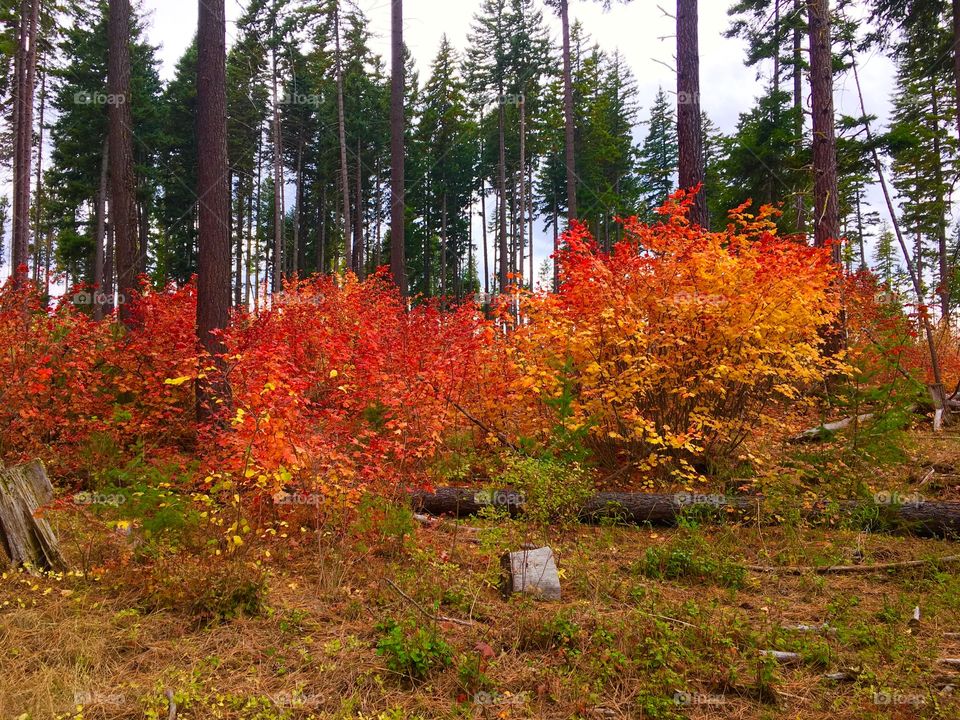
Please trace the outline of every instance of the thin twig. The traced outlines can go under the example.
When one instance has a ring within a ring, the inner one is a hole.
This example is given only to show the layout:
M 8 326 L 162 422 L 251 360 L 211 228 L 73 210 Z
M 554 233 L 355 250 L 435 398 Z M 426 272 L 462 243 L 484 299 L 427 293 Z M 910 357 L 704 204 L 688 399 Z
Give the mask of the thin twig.
M 425 609 L 422 605 L 403 591 L 392 581 L 388 578 L 384 578 L 384 581 L 401 596 L 416 607 L 425 617 L 435 622 L 447 622 L 467 626 L 474 625 L 473 621 L 465 620 L 439 615 L 432 614 Z

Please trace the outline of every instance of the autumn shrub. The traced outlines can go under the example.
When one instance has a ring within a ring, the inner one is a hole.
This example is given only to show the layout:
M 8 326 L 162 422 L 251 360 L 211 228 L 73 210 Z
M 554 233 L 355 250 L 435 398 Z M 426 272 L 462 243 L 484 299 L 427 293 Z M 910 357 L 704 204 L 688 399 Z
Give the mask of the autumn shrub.
M 140 456 L 167 462 L 174 457 L 185 458 L 181 451 L 188 450 L 197 429 L 192 425 L 193 387 L 168 381 L 172 378 L 196 375 L 197 354 L 192 321 L 196 311 L 193 288 L 153 290 L 147 288 L 131 300 L 135 323 L 130 329 L 113 322 L 97 322 L 70 304 L 71 292 L 54 308 L 48 308 L 32 288 L 16 289 L 9 283 L 0 293 L 0 340 L 6 348 L 0 359 L 0 456 L 11 463 L 37 456 L 47 460 L 51 473 L 81 485 L 97 485 L 104 469 L 120 467 Z
M 272 492 L 286 488 L 323 497 L 356 501 L 366 488 L 388 490 L 429 483 L 428 471 L 443 440 L 466 422 L 457 407 L 478 369 L 490 332 L 479 312 L 470 305 L 447 313 L 428 302 L 409 309 L 388 278 L 378 275 L 361 282 L 351 275 L 346 279 L 325 276 L 290 284 L 271 308 L 257 315 L 240 315 L 225 336 L 227 351 L 224 371 L 231 390 L 231 403 L 207 434 L 211 471 L 233 477 L 240 486 Z
M 838 367 L 823 355 L 822 330 L 835 321 L 838 301 L 829 250 L 812 248 L 777 236 L 769 207 L 752 216 L 745 207 L 732 212 L 728 230 L 710 233 L 689 224 L 686 215 L 691 199 L 680 192 L 662 209 L 663 222 L 646 226 L 634 218 L 623 222 L 624 237 L 609 254 L 601 251 L 583 226 L 577 224 L 566 234 L 560 257 L 560 290 L 556 293 L 520 294 L 520 319 L 512 336 L 516 386 L 526 394 L 526 405 L 541 413 L 572 384 L 575 399 L 567 428 L 588 427 L 590 445 L 596 459 L 609 465 L 631 464 L 649 477 L 657 475 L 686 479 L 697 477 L 707 464 L 730 457 L 774 402 L 793 400 Z

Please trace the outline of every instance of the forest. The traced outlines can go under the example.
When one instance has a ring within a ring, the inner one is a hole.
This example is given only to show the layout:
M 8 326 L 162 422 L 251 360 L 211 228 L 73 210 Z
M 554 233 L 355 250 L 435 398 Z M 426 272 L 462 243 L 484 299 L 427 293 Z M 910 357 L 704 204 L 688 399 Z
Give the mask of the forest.
M 569 0 L 457 0 L 472 16 L 461 43 L 452 5 L 434 0 L 0 0 L 0 718 L 16 720 L 426 720 L 436 718 L 960 718 L 960 100 L 960 0 Z M 666 28 L 653 80 L 633 66 L 628 19 Z M 745 95 L 716 82 L 717 40 L 735 42 Z M 438 31 L 428 56 L 408 41 L 425 26 Z M 591 27 L 600 13 L 626 29 L 615 37 Z M 178 39 L 157 18 L 175 7 Z

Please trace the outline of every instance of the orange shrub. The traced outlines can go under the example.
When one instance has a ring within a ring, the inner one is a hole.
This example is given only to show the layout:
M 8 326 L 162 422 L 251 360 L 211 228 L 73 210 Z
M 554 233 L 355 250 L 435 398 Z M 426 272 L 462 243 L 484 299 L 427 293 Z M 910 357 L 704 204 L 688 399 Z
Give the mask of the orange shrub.
M 560 255 L 561 287 L 557 294 L 525 294 L 519 299 L 523 318 L 513 337 L 520 386 L 531 399 L 559 397 L 566 387 L 573 387 L 575 399 L 569 425 L 588 427 L 593 447 L 605 461 L 628 462 L 647 475 L 670 473 L 681 478 L 695 477 L 705 460 L 723 459 L 738 447 L 771 402 L 796 398 L 804 388 L 822 380 L 831 363 L 822 356 L 820 330 L 834 320 L 838 302 L 832 289 L 836 276 L 828 251 L 815 249 L 776 236 L 769 207 L 752 217 L 742 207 L 732 213 L 729 229 L 714 234 L 691 226 L 685 218 L 690 199 L 680 192 L 663 208 L 663 222 L 649 227 L 632 218 L 624 222 L 625 237 L 608 255 L 600 251 L 583 226 L 575 226 L 565 237 L 565 248 Z

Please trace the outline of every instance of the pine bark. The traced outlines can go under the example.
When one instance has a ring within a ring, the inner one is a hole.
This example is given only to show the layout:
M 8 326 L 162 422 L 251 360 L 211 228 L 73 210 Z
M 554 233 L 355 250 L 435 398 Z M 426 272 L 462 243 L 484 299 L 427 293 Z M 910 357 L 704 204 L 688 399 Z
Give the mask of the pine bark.
M 130 100 L 130 0 L 110 0 L 109 9 L 108 111 L 110 174 L 110 212 L 113 232 L 120 320 L 128 324 L 132 321 L 130 302 L 136 289 L 139 261 L 137 234 L 138 222 L 135 198 L 136 185 L 133 151 L 132 114 Z
M 390 267 L 394 281 L 402 294 L 406 295 L 408 290 L 405 261 L 405 168 L 404 145 L 405 137 L 404 98 L 405 76 L 403 45 L 403 19 L 402 0 L 393 0 L 391 14 L 392 43 L 391 48 L 391 101 L 390 114 L 391 136 L 391 234 Z
M 279 108 L 278 87 L 278 73 L 276 55 L 276 49 L 274 49 L 272 63 L 272 85 L 273 125 L 272 129 L 273 151 L 274 209 L 274 254 L 273 283 L 272 288 L 275 293 L 282 291 L 282 282 L 284 274 L 284 203 L 283 192 L 284 188 L 282 146 L 282 132 Z
M 345 262 L 345 272 L 351 269 L 352 250 L 351 237 L 352 227 L 350 219 L 350 186 L 347 158 L 342 63 L 339 26 L 340 18 L 339 0 L 336 0 L 334 15 L 335 52 L 335 65 L 338 117 L 338 129 L 340 153 L 340 174 L 342 198 L 344 254 Z
M 577 217 L 577 203 L 575 157 L 575 131 L 570 39 L 568 0 L 560 0 L 560 11 L 562 31 L 563 74 L 564 94 L 565 152 L 568 216 L 568 222 Z
M 700 187 L 690 211 L 690 221 L 705 228 L 709 226 L 707 200 L 703 186 L 705 174 L 702 140 L 702 124 L 700 102 L 698 12 L 698 0 L 677 0 L 676 25 L 677 29 L 677 127 L 679 154 L 679 187 L 688 190 Z
M 12 227 L 12 247 L 11 262 L 16 284 L 23 284 L 27 279 L 26 273 L 19 271 L 29 263 L 30 225 L 31 167 L 32 160 L 34 97 L 40 0 L 23 0 L 21 4 L 17 49 L 15 63 L 15 89 L 13 126 L 14 138 Z
M 211 354 L 218 355 L 223 352 L 222 340 L 215 333 L 227 326 L 229 320 L 231 271 L 230 216 L 230 196 L 226 130 L 225 11 L 224 0 L 199 0 L 197 90 L 199 159 L 198 164 L 199 231 L 197 310 L 197 332 L 200 343 Z M 210 402 L 215 398 L 223 399 L 225 388 L 200 382 L 198 386 L 198 412 L 201 419 L 210 416 Z
M 829 0 L 808 0 L 812 106 L 813 158 L 814 184 L 814 238 L 816 247 L 825 247 L 831 241 L 838 240 L 840 235 L 838 201 L 838 183 L 833 88 L 832 50 Z M 841 247 L 837 242 L 833 248 L 833 257 L 837 265 L 841 263 Z
M 108 190 L 109 170 L 109 145 L 108 138 L 105 138 L 102 151 L 101 167 L 99 185 L 95 203 L 96 204 L 95 246 L 93 282 L 96 288 L 93 309 L 94 320 L 103 320 L 105 303 L 99 302 L 99 297 L 106 293 L 105 263 L 106 219 L 106 201 Z

